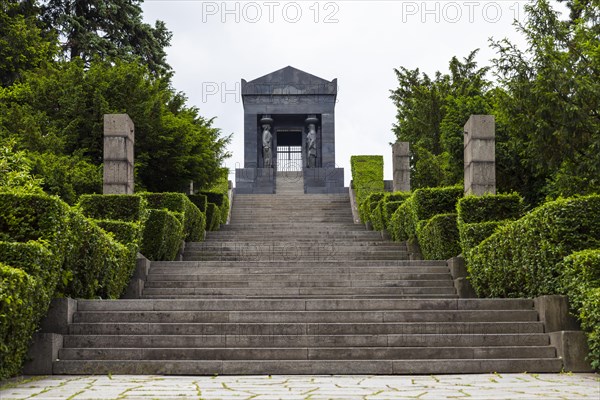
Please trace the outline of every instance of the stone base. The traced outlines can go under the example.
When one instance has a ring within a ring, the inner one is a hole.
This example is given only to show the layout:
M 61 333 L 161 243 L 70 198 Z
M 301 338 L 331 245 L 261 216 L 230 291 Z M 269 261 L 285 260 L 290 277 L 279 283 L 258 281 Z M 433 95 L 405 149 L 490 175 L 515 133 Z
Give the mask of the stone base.
M 549 333 L 551 345 L 555 347 L 557 351 L 557 355 L 563 360 L 563 369 L 568 372 L 582 373 L 587 372 L 593 372 L 591 365 L 586 359 L 589 353 L 589 349 L 586 336 L 583 331 L 558 331 Z
M 236 169 L 236 183 L 235 194 L 275 194 L 275 169 L 267 168 L 244 168 L 242 169 Z
M 347 193 L 349 188 L 344 187 L 344 168 L 304 168 L 303 172 L 305 193 L 310 194 L 330 194 Z
M 47 333 L 38 333 L 40 332 L 34 334 L 28 352 L 27 360 L 24 365 L 23 372 L 26 375 L 53 375 L 53 362 L 58 359 L 59 351 L 63 346 L 63 334 Z

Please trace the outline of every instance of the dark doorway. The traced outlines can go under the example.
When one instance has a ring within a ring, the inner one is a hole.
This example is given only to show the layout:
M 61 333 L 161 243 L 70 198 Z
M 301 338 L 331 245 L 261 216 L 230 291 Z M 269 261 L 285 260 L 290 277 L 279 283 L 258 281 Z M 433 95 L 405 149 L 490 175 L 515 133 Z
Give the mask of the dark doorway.
M 277 130 L 277 147 L 276 151 L 277 167 L 277 171 L 301 171 L 303 167 L 302 140 L 302 130 Z

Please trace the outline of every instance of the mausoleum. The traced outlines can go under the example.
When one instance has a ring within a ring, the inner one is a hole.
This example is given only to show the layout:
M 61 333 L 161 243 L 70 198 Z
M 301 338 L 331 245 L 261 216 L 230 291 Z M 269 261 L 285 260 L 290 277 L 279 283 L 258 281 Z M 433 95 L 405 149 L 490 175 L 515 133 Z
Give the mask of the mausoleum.
M 344 193 L 344 170 L 335 166 L 335 107 L 337 95 L 337 79 L 328 81 L 292 67 L 288 66 L 248 82 L 242 78 L 241 84 L 244 113 L 244 168 L 236 169 L 236 194 L 256 193 L 267 194 L 276 193 L 278 172 L 286 172 L 286 176 L 295 171 L 298 179 L 303 179 L 305 193 Z

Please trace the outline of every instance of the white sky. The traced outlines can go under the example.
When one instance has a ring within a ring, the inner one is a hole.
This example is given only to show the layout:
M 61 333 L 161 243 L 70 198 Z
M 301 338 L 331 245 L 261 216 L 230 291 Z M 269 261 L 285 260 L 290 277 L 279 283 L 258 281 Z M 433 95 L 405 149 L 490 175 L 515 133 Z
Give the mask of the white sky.
M 451 56 L 465 57 L 472 49 L 479 48 L 478 64 L 486 66 L 495 55 L 487 43 L 490 37 L 497 39 L 507 37 L 522 44 L 521 37 L 512 25 L 514 18 L 523 19 L 525 0 L 470 1 L 368 1 L 350 0 L 329 2 L 325 1 L 235 1 L 145 0 L 143 7 L 145 19 L 151 23 L 158 19 L 165 21 L 174 36 L 168 52 L 168 61 L 175 71 L 173 86 L 188 96 L 190 105 L 197 106 L 204 117 L 216 117 L 215 126 L 221 128 L 224 134 L 234 133 L 229 150 L 234 154 L 225 164 L 231 169 L 243 166 L 243 111 L 239 87 L 240 79 L 251 80 L 289 65 L 328 80 L 338 78 L 339 91 L 336 109 L 336 163 L 345 169 L 346 186 L 350 179 L 350 155 L 375 154 L 384 156 L 385 179 L 392 179 L 390 142 L 396 141 L 391 129 L 395 119 L 395 109 L 388 92 L 398 86 L 393 69 L 401 66 L 420 69 L 431 75 L 438 70 L 446 72 Z M 234 171 L 229 179 L 234 181 Z

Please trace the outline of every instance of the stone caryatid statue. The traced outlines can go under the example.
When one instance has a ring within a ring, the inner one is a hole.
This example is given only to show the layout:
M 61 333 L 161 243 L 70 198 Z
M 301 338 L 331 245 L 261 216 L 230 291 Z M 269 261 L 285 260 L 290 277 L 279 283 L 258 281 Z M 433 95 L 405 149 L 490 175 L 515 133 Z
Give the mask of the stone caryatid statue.
M 307 150 L 307 168 L 315 168 L 317 163 L 317 141 L 316 126 L 318 119 L 314 116 L 309 116 L 306 121 L 308 128 L 308 132 L 306 140 Z
M 273 120 L 269 116 L 265 116 L 261 119 L 262 129 L 262 139 L 263 161 L 263 168 L 272 168 L 272 141 L 271 124 Z

